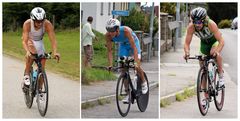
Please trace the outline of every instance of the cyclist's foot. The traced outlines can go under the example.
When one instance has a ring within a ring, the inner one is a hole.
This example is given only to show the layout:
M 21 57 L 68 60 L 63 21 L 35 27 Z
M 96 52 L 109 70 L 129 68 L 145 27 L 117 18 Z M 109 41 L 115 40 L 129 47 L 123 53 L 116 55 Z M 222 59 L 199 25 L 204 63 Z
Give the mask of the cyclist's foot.
M 24 85 L 25 85 L 29 86 L 30 84 L 30 79 L 29 75 L 24 75 L 24 77 L 23 82 L 24 80 Z
M 146 94 L 148 92 L 148 88 L 146 80 L 141 86 L 142 88 L 142 94 Z
M 220 76 L 219 77 L 219 82 L 218 87 L 220 88 L 224 87 L 224 76 L 222 75 Z
M 28 87 L 30 84 L 30 80 L 29 75 L 24 75 L 23 81 L 21 85 L 21 86 L 24 92 L 24 87 Z
M 203 99 L 202 102 L 202 106 L 204 109 L 205 110 L 208 106 L 208 101 L 207 103 L 208 100 L 207 99 Z
M 121 101 L 125 104 L 128 104 L 129 102 L 129 95 L 128 95 Z

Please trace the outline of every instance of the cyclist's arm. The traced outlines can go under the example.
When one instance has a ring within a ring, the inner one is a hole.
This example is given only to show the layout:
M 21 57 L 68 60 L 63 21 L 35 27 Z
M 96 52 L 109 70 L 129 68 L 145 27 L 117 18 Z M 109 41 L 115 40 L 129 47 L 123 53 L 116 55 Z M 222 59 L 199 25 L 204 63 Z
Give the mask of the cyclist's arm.
M 112 53 L 112 42 L 111 38 L 107 32 L 105 35 L 106 42 L 107 52 L 108 59 L 109 67 L 112 67 L 112 58 L 113 60 Z
M 52 52 L 53 50 L 54 56 L 57 52 L 57 43 L 56 39 L 53 25 L 47 20 L 45 20 L 45 27 L 46 31 L 48 34 L 49 39 L 51 42 Z
M 140 62 L 138 58 L 138 52 L 137 48 L 135 44 L 135 42 L 132 35 L 131 31 L 130 31 L 126 28 L 124 28 L 124 33 L 126 34 L 124 34 L 128 39 L 131 46 L 131 48 L 133 48 L 134 57 L 134 61 L 139 65 L 137 66 L 140 66 Z
M 192 40 L 192 38 L 194 31 L 194 25 L 190 23 L 188 27 L 187 28 L 187 34 L 185 39 L 184 50 L 185 54 L 189 54 L 190 50 L 190 44 Z
M 28 51 L 29 53 L 28 45 L 29 35 L 30 27 L 30 23 L 28 20 L 24 22 L 23 26 L 22 39 L 22 43 L 23 47 L 27 53 Z
M 209 25 L 208 25 L 211 32 L 213 32 L 215 38 L 218 40 L 219 44 L 217 47 L 216 52 L 220 53 L 224 45 L 224 40 L 221 33 L 218 28 L 215 22 L 214 21 L 210 20 Z

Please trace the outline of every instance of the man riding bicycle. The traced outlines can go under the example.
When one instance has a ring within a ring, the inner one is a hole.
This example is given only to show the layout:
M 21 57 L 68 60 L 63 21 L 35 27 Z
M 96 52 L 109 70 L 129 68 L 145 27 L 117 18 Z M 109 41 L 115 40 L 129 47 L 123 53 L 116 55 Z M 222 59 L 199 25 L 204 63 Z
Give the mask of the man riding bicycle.
M 184 59 L 188 59 L 188 58 L 190 54 L 190 45 L 192 38 L 193 34 L 194 34 L 201 39 L 200 46 L 200 53 L 204 55 L 210 55 L 216 57 L 216 61 L 218 66 L 219 82 L 219 87 L 223 87 L 224 85 L 224 80 L 222 64 L 222 58 L 221 54 L 220 54 L 223 48 L 224 44 L 224 40 L 215 22 L 208 17 L 210 16 L 207 16 L 207 12 L 205 8 L 199 7 L 197 7 L 191 11 L 191 21 L 188 26 L 187 29 L 187 34 L 185 40 L 184 48 L 185 56 L 184 54 Z M 206 80 L 205 83 L 202 85 L 206 87 Z M 200 66 L 202 66 L 202 62 L 200 62 Z
M 59 61 L 60 57 L 60 55 L 57 51 L 57 44 L 55 36 L 54 28 L 50 21 L 46 19 L 46 14 L 43 8 L 39 7 L 34 7 L 36 8 L 33 8 L 30 14 L 30 19 L 26 20 L 23 25 L 22 42 L 24 50 L 25 48 L 26 54 L 26 64 L 25 68 L 23 81 L 22 86 L 22 88 L 30 85 L 30 78 L 29 76 L 32 64 L 33 64 L 33 61 L 32 54 L 44 55 L 45 49 L 44 50 L 43 37 L 45 32 L 47 32 L 50 40 L 54 57 L 55 58 Z M 41 63 L 44 71 L 46 59 L 42 59 Z
M 112 66 L 112 58 L 113 60 L 112 53 L 112 44 L 113 42 L 121 44 L 119 46 L 118 55 L 119 57 L 124 56 L 133 56 L 134 60 L 135 68 L 140 77 L 142 81 L 142 93 L 145 94 L 147 93 L 148 89 L 147 85 L 147 81 L 145 80 L 143 71 L 140 66 L 141 65 L 140 61 L 141 55 L 140 43 L 139 40 L 136 35 L 132 30 L 132 29 L 126 26 L 120 26 L 120 22 L 116 19 L 115 19 L 112 18 L 108 20 L 106 26 L 107 33 L 105 34 L 107 50 L 108 50 L 108 56 L 109 68 L 113 67 Z M 129 102 L 128 97 L 129 99 L 129 95 L 127 95 L 123 100 L 124 103 L 128 103 Z M 125 87 L 128 88 L 126 84 L 125 83 Z

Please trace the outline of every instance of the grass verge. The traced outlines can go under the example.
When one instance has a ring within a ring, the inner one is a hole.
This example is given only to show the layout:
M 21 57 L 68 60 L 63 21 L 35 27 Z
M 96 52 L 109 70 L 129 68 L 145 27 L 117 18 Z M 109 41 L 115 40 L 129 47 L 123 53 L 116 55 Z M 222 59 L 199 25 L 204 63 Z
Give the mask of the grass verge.
M 94 68 L 85 68 L 82 66 L 83 67 L 81 71 L 81 76 L 82 80 L 81 83 L 87 85 L 91 84 L 91 83 L 99 81 L 114 80 L 117 78 L 114 73 L 109 73 L 108 71 Z M 106 68 L 108 64 L 107 57 L 107 50 L 105 46 L 105 38 L 103 34 L 99 32 L 95 31 L 94 32 L 99 41 L 93 40 L 93 44 L 94 52 L 93 56 L 92 65 L 97 66 L 106 66 Z M 82 55 L 82 61 L 83 63 L 84 56 L 83 52 Z
M 80 41 L 79 31 L 79 27 L 78 29 L 70 30 L 56 31 L 56 37 L 58 45 L 58 51 L 61 55 L 61 58 L 60 63 L 56 63 L 56 61 L 55 60 L 51 60 L 47 61 L 46 68 L 48 70 L 59 73 L 73 80 L 78 80 L 79 82 L 80 76 L 79 74 L 80 70 L 80 46 L 79 39 Z M 3 32 L 3 53 L 18 58 L 16 59 L 24 60 L 25 52 L 25 51 L 22 46 L 22 39 L 21 41 L 22 31 L 20 30 L 17 32 Z M 52 51 L 50 42 L 47 35 L 45 35 L 43 41 L 44 39 L 44 44 L 46 52 L 50 52 Z
M 182 101 L 190 97 L 191 97 L 196 94 L 195 90 L 193 89 L 185 88 L 183 93 L 179 94 L 181 93 L 177 94 L 176 95 L 176 100 L 178 101 Z

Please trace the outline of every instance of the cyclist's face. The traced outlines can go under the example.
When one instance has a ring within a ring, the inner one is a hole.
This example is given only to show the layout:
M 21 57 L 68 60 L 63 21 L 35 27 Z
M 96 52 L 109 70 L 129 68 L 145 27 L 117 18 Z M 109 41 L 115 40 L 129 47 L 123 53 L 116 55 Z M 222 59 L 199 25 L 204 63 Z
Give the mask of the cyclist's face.
M 203 21 L 201 20 L 196 20 L 198 21 L 193 21 L 193 23 L 195 27 L 197 30 L 201 30 L 203 26 Z
M 34 25 L 36 28 L 40 28 L 42 26 L 43 22 L 43 20 L 36 20 L 34 21 Z
M 119 32 L 118 29 L 116 31 L 110 32 L 109 33 L 112 38 L 113 38 L 118 35 Z

